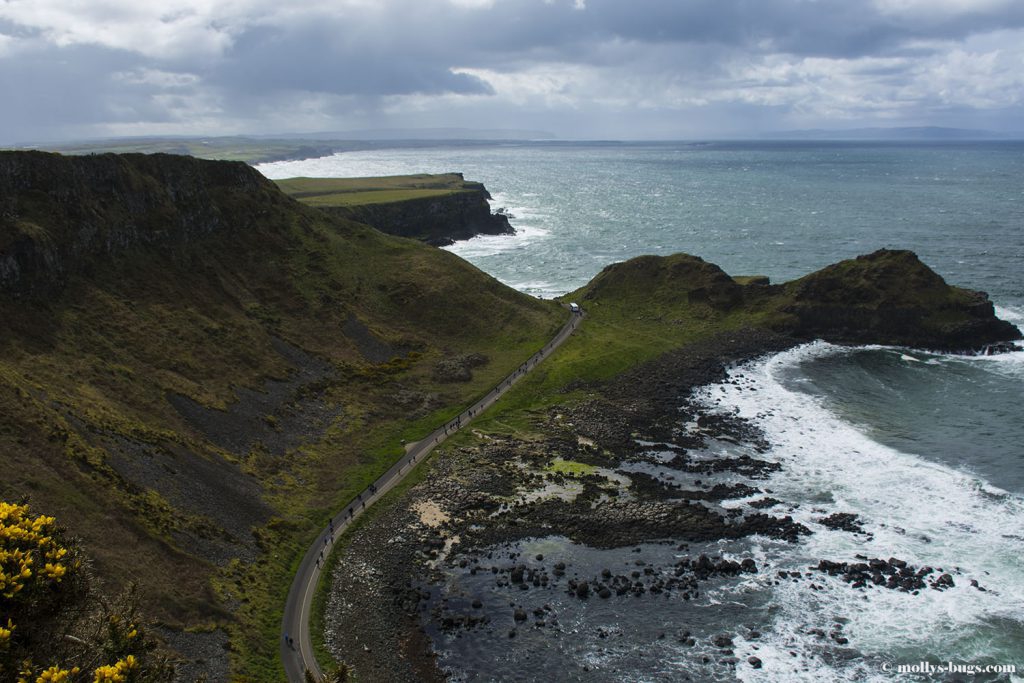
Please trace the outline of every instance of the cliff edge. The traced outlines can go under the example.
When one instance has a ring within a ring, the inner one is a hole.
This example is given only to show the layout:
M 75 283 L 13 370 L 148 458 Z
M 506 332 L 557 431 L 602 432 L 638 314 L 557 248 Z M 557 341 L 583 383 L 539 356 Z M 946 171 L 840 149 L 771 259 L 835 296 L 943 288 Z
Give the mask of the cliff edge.
M 489 201 L 492 197 L 482 183 L 465 180 L 461 173 L 450 173 L 368 178 L 295 178 L 276 181 L 283 191 L 302 202 L 336 216 L 370 225 L 385 233 L 416 239 L 435 246 L 444 246 L 480 235 L 510 235 L 516 233 L 505 213 L 492 213 Z

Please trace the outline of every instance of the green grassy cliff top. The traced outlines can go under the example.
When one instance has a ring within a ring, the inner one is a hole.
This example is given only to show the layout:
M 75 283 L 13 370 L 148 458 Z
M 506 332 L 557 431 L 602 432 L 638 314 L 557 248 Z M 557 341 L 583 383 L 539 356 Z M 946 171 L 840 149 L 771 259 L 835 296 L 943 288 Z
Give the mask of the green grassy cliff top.
M 465 181 L 460 173 L 443 174 L 420 174 L 416 175 L 356 178 L 292 178 L 275 181 L 286 194 L 314 207 L 350 206 L 396 202 L 427 197 L 443 196 L 465 192 L 486 192 L 481 183 Z

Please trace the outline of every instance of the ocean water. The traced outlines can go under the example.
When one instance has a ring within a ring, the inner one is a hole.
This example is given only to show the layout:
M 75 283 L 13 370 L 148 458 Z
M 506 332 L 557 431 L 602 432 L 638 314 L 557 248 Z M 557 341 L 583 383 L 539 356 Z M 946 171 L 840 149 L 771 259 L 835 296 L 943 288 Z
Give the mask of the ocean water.
M 968 357 L 889 347 L 847 348 L 817 342 L 733 368 L 728 382 L 702 388 L 695 395 L 711 409 L 735 412 L 762 428 L 772 447 L 756 456 L 781 463 L 783 468 L 758 485 L 781 502 L 768 512 L 792 515 L 815 532 L 797 545 L 757 538 L 722 545 L 717 551 L 756 558 L 761 571 L 747 579 L 717 583 L 700 604 L 662 606 L 652 626 L 650 606 L 575 617 L 580 629 L 571 649 L 537 641 L 547 663 L 561 672 L 587 661 L 589 680 L 676 680 L 685 673 L 697 679 L 760 681 L 1024 680 L 1024 352 L 988 357 Z M 559 295 L 581 286 L 606 264 L 642 254 L 694 253 L 735 274 L 766 274 L 776 281 L 797 277 L 829 263 L 884 247 L 913 249 L 951 283 L 989 291 L 1000 317 L 1024 325 L 1024 143 L 775 143 L 518 144 L 347 153 L 325 158 L 260 166 L 269 177 L 374 175 L 458 171 L 487 185 L 497 207 L 509 209 L 517 236 L 475 238 L 449 249 L 514 287 L 539 296 Z M 815 576 L 814 581 L 776 581 L 777 571 L 805 571 L 822 559 L 851 562 L 856 556 L 900 558 L 915 566 L 941 567 L 954 573 L 955 587 L 944 591 L 854 590 L 837 577 Z M 760 639 L 735 639 L 736 668 L 702 668 L 700 658 L 713 653 L 676 645 L 655 633 L 687 621 L 708 635 L 741 622 L 762 632 Z M 446 643 L 442 661 L 468 680 L 491 680 L 525 651 L 496 641 L 466 639 Z M 1017 666 L 1017 676 L 897 675 L 883 668 L 923 661 Z M 835 512 L 857 514 L 866 534 L 829 530 L 818 520 Z M 585 635 L 589 618 L 618 631 L 617 649 Z M 820 639 L 838 622 L 850 642 L 838 650 Z M 749 655 L 765 662 L 759 671 L 745 665 Z M 565 552 L 582 556 L 595 551 L 566 547 Z

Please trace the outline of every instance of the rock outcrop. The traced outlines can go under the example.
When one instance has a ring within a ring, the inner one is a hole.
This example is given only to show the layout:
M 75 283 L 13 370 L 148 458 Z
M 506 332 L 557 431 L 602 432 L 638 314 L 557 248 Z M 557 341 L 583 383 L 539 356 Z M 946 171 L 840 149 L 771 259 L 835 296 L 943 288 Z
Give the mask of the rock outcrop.
M 480 235 L 510 235 L 516 233 L 505 213 L 492 213 L 489 202 L 491 196 L 482 183 L 464 182 L 462 191 L 444 195 L 408 199 L 391 202 L 371 203 L 353 206 L 321 207 L 324 211 L 345 218 L 370 225 L 389 234 L 417 239 L 435 246 L 447 246 L 458 240 L 468 239 Z
M 664 257 L 654 256 L 642 256 L 605 267 L 586 287 L 585 301 L 606 300 L 631 301 L 639 295 L 650 300 L 655 305 L 660 301 L 669 302 L 702 303 L 718 310 L 728 310 L 740 304 L 743 300 L 744 288 L 718 266 L 705 261 L 699 257 L 681 253 Z
M 978 350 L 987 346 L 1020 339 L 1022 334 L 1015 326 L 998 318 L 986 293 L 949 285 L 910 250 L 882 250 L 829 266 L 784 286 L 785 300 L 782 310 L 793 317 L 785 324 L 791 334 L 806 338 L 820 338 L 837 343 L 901 345 L 942 350 Z
M 766 278 L 732 278 L 717 266 L 690 255 L 643 256 L 606 267 L 584 289 L 569 295 L 590 305 L 618 307 L 668 319 L 695 316 L 703 318 L 733 314 L 749 314 L 751 322 L 800 340 L 821 339 L 838 344 L 888 344 L 949 351 L 997 350 L 1022 337 L 1016 326 L 997 318 L 987 294 L 950 285 L 909 250 L 884 250 L 838 263 L 784 285 L 769 285 Z

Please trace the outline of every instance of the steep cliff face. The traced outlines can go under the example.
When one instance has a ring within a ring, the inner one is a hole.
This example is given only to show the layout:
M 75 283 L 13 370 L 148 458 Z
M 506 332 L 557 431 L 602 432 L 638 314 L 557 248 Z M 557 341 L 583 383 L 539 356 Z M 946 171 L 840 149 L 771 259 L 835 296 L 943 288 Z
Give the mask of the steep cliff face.
M 490 195 L 481 183 L 465 183 L 478 187 L 440 196 L 409 199 L 391 202 L 373 203 L 355 206 L 323 207 L 327 211 L 335 215 L 371 225 L 386 233 L 416 239 L 435 246 L 446 246 L 457 240 L 468 239 L 477 235 L 491 235 L 514 234 L 514 229 L 510 224 L 507 216 L 501 213 L 492 213 L 488 201 Z
M 38 152 L 4 152 L 0 154 L 0 291 L 16 295 L 39 294 L 62 286 L 69 274 L 97 261 L 136 246 L 172 240 L 180 244 L 223 229 L 241 230 L 250 221 L 282 203 L 275 186 L 243 162 L 208 163 L 189 157 L 170 155 L 103 155 L 74 157 Z
M 275 182 L 283 191 L 299 201 L 335 216 L 371 225 L 382 232 L 416 239 L 438 247 L 481 234 L 494 235 L 515 234 L 505 213 L 491 213 L 488 201 L 492 198 L 482 183 L 465 180 L 461 173 L 446 173 L 356 178 L 311 178 L 305 177 L 280 179 Z

